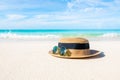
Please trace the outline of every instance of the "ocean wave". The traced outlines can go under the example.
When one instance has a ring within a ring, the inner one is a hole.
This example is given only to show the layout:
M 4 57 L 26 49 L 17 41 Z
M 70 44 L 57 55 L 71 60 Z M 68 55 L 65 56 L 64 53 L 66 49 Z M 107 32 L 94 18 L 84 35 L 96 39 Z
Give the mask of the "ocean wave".
M 57 35 L 48 34 L 44 35 L 31 35 L 27 34 L 29 35 L 24 35 L 11 33 L 4 33 L 0 34 L 0 39 L 49 39 L 47 38 L 56 39 L 61 37 Z
M 59 39 L 62 37 L 81 37 L 86 38 L 92 40 L 120 40 L 120 33 L 111 33 L 97 34 L 88 34 L 90 35 L 86 34 L 70 34 L 72 33 L 68 34 L 61 34 L 63 33 L 59 34 L 37 34 L 39 35 L 31 34 L 22 34 L 12 33 L 8 32 L 10 33 L 0 33 L 0 39 L 23 39 L 23 40 L 27 39 L 31 40 L 32 39 L 36 40 L 34 39 L 41 40 L 48 40 L 52 39 L 50 40 Z
M 104 34 L 99 36 L 99 37 L 104 38 L 120 38 L 120 34 L 116 33 L 106 33 Z

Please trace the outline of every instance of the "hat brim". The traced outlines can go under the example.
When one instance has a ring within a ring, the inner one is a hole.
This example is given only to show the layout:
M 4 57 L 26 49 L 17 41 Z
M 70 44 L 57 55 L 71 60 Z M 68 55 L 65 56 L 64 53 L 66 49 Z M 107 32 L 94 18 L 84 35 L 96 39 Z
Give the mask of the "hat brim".
M 99 55 L 101 52 L 96 50 L 90 50 L 90 54 L 81 56 L 74 57 L 72 56 L 62 56 L 57 54 L 53 54 L 53 51 L 49 51 L 49 54 L 55 57 L 64 58 L 79 59 L 80 58 L 87 58 Z

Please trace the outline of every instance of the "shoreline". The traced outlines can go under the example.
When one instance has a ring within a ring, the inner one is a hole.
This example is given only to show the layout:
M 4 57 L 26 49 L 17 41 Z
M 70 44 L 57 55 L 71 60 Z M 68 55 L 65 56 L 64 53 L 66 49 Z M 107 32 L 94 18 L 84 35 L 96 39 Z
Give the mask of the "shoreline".
M 81 37 L 86 38 L 92 41 L 99 41 L 103 40 L 101 41 L 105 40 L 110 41 L 108 40 L 112 41 L 112 40 L 116 41 L 120 40 L 120 30 L 118 29 L 95 29 L 97 30 L 92 29 L 88 30 L 90 29 L 84 29 L 86 30 L 82 29 L 74 30 L 75 29 L 71 30 L 72 29 L 68 30 L 65 29 L 61 30 L 62 29 L 58 30 L 60 29 L 56 30 L 52 29 L 48 30 L 50 29 L 42 30 L 33 30 L 35 29 L 27 30 L 28 29 L 24 30 L 18 30 L 20 29 L 14 30 L 15 29 L 11 30 L 13 29 L 9 30 L 0 30 L 0 40 L 2 39 L 6 40 L 5 39 L 13 40 L 11 39 L 16 40 L 53 40 L 53 39 L 57 40 L 62 37 Z
M 59 41 L 60 38 L 63 38 L 61 37 L 59 38 L 44 38 L 36 39 L 32 38 L 34 39 L 28 38 L 29 39 L 25 38 L 0 38 L 0 41 L 4 41 L 2 42 L 7 41 Z M 120 41 L 120 38 L 111 38 L 113 37 L 109 38 L 91 38 L 81 37 L 77 37 L 80 38 L 85 38 L 89 40 L 90 41 Z M 69 38 L 70 38 L 70 37 L 69 36 Z M 71 36 L 71 38 L 72 38 L 72 37 Z

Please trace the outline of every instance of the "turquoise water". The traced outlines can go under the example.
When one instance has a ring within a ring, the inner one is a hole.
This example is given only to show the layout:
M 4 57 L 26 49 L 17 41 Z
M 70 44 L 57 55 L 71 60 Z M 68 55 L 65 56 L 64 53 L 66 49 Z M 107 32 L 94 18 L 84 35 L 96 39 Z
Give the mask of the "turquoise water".
M 95 38 L 102 38 L 100 37 L 105 38 L 112 38 L 110 39 L 115 38 L 120 38 L 120 29 L 80 29 L 76 30 L 78 29 L 74 30 L 61 30 L 63 29 L 59 30 L 61 29 L 57 30 L 53 29 L 54 30 L 49 29 L 43 30 L 18 30 L 20 29 L 16 30 L 18 29 L 14 30 L 9 30 L 5 29 L 7 30 L 0 30 L 0 38 L 38 38 L 36 39 L 41 38 L 53 38 L 68 37 L 80 37 Z

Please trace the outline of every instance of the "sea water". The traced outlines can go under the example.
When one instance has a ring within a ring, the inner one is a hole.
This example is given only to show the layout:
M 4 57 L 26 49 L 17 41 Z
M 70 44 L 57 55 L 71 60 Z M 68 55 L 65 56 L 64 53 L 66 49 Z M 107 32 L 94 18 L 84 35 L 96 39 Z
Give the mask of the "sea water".
M 7 30 L 9 29 L 3 29 L 5 30 L 0 30 L 0 39 L 34 39 L 38 40 L 37 39 L 41 40 L 48 39 L 48 40 L 51 39 L 58 39 L 62 37 L 80 37 L 87 38 L 91 40 L 120 40 L 120 29 L 78 29 L 74 30 L 76 29 L 72 30 L 68 29 L 69 30 L 63 29 L 43 29 L 45 30 L 38 29 L 34 30 L 36 29 L 29 29 L 31 30 L 27 29 L 29 30 L 25 29 L 27 30 L 17 29 L 13 29 L 9 30 L 11 29 Z

